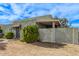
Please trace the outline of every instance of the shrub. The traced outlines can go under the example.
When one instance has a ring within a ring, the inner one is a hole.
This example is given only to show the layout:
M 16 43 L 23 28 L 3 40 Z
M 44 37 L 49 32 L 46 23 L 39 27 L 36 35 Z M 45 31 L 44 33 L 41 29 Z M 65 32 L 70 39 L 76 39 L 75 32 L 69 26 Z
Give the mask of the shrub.
M 35 25 L 31 25 L 26 27 L 23 29 L 23 40 L 21 41 L 24 41 L 28 43 L 34 42 L 38 40 L 39 33 L 38 32 L 38 27 Z
M 0 29 L 0 38 L 2 38 L 4 34 L 3 35 L 3 31 L 4 30 Z
M 14 37 L 14 33 L 12 32 L 7 32 L 5 36 L 7 39 L 12 39 Z

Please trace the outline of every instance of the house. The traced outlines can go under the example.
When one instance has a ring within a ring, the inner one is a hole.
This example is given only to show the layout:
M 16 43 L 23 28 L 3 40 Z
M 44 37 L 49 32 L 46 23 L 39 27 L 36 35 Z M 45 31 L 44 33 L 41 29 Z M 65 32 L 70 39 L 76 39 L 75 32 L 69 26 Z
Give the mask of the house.
M 4 28 L 4 32 L 6 32 L 10 31 L 14 32 L 15 37 L 13 38 L 18 39 L 22 39 L 22 29 L 27 26 L 29 25 L 36 24 L 39 26 L 39 27 L 40 41 L 45 42 L 51 42 L 64 43 L 69 43 L 78 44 L 79 43 L 78 36 L 78 29 L 76 28 L 70 28 L 66 26 L 62 26 L 62 23 L 60 22 L 61 21 L 55 18 L 51 18 L 53 17 L 51 15 L 47 15 L 45 16 L 41 16 L 37 17 L 29 18 L 29 20 L 25 20 L 15 21 L 11 24 L 7 26 L 8 25 L 4 26 L 3 30 Z
M 30 25 L 35 24 L 39 21 L 45 21 L 43 20 L 47 21 L 51 21 L 56 19 L 52 18 L 52 16 L 50 15 L 45 15 L 47 16 L 42 16 L 30 18 L 26 20 L 14 21 L 12 25 L 10 25 L 12 26 L 7 28 L 11 29 L 8 31 L 13 31 L 15 34 L 15 38 L 18 38 L 16 39 L 21 38 L 22 34 L 21 33 L 21 29 L 22 29 L 27 26 Z M 56 20 L 56 21 L 57 21 L 58 20 Z

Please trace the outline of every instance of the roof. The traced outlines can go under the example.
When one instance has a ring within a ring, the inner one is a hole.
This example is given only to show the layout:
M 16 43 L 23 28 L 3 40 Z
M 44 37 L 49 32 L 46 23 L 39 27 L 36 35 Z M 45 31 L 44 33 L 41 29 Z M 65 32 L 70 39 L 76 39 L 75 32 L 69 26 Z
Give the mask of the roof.
M 50 15 L 43 15 L 45 16 L 40 16 L 29 18 L 27 18 L 23 20 L 14 21 L 13 24 L 21 23 L 19 24 L 23 23 L 34 22 L 55 22 L 53 21 L 59 22 L 59 20 L 54 18 Z M 17 26 L 19 25 L 14 25 Z
M 44 16 L 39 16 L 28 18 L 26 18 L 22 20 L 18 20 L 13 22 L 14 23 L 20 22 L 18 23 L 23 22 L 28 22 L 28 21 L 37 19 L 44 18 L 48 19 L 51 18 L 52 20 L 52 16 L 50 15 L 42 15 Z
M 61 22 L 58 20 L 42 20 L 40 21 L 35 21 L 38 22 Z

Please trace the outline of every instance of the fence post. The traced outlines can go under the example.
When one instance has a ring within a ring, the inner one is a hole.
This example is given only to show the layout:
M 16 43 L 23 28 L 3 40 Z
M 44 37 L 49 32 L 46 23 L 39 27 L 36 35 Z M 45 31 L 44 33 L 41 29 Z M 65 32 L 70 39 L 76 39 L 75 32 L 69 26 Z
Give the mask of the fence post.
M 74 29 L 73 27 L 73 44 L 78 44 L 78 29 Z
M 73 39 L 72 37 L 73 41 L 73 45 L 74 43 L 74 29 L 71 30 L 73 30 L 72 35 Z

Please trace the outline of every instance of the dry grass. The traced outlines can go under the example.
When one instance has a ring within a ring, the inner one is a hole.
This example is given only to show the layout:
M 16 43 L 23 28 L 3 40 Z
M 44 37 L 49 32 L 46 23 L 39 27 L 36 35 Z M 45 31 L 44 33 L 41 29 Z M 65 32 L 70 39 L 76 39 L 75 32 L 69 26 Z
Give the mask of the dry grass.
M 52 44 L 48 43 L 42 43 L 38 42 L 29 44 L 21 42 L 18 40 L 10 40 L 7 45 L 6 49 L 1 49 L 0 51 L 0 55 L 6 56 L 4 55 L 9 56 L 7 55 L 12 56 L 28 56 L 29 55 L 34 56 L 39 55 L 37 56 L 41 55 L 39 56 L 43 55 L 41 56 L 51 55 L 52 56 L 56 56 L 61 55 L 59 56 L 64 55 L 79 55 L 79 45 L 70 44 L 64 45 L 66 44 L 61 45 L 63 44 L 56 44 L 52 43 L 54 44 L 50 43 Z

